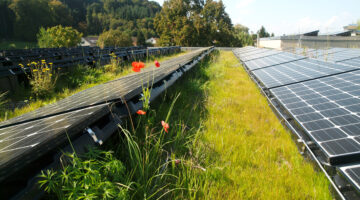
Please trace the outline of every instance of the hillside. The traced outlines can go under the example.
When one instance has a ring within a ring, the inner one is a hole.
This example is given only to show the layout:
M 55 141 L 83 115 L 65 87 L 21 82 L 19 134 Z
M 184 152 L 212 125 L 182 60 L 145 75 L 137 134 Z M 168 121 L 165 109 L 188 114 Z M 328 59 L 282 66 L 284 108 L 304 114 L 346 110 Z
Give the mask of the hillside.
M 0 26 L 4 28 L 0 32 L 0 39 L 13 39 L 31 41 L 36 41 L 36 35 L 41 27 L 48 27 L 57 25 L 72 26 L 86 35 L 97 35 L 101 33 L 105 30 L 114 29 L 119 29 L 135 37 L 140 32 L 147 38 L 151 37 L 156 35 L 153 25 L 153 19 L 157 13 L 161 10 L 161 6 L 155 2 L 144 0 L 2 0 L 0 3 Z

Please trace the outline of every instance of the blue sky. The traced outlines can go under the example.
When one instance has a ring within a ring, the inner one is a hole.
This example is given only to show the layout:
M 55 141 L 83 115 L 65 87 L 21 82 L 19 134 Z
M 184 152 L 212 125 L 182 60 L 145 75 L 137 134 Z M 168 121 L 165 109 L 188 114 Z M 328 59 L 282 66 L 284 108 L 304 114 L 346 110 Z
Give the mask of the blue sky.
M 239 23 L 250 28 L 250 30 L 256 32 L 263 24 L 267 31 L 276 35 L 291 34 L 319 29 L 322 32 L 333 32 L 343 30 L 343 26 L 357 22 L 360 18 L 360 0 L 223 0 L 227 12 L 231 17 L 233 24 Z M 162 4 L 164 0 L 154 0 Z

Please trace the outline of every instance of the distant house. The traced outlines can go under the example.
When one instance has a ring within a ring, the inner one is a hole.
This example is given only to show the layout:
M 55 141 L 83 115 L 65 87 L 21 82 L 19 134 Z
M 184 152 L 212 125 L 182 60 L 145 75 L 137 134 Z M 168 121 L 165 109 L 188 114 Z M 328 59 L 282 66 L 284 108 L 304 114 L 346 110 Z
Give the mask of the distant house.
M 133 46 L 137 46 L 137 37 L 131 37 L 132 42 Z
M 147 43 L 154 45 L 158 44 L 157 43 L 158 38 L 150 37 L 152 38 L 147 39 L 146 42 Z
M 344 30 L 347 30 L 352 32 L 351 35 L 352 36 L 360 35 L 360 31 L 357 29 L 359 28 L 358 24 L 348 24 L 350 25 L 344 26 Z
M 83 37 L 81 40 L 81 46 L 89 46 L 94 47 L 92 46 L 97 46 L 98 37 L 96 36 L 92 36 L 94 37 Z

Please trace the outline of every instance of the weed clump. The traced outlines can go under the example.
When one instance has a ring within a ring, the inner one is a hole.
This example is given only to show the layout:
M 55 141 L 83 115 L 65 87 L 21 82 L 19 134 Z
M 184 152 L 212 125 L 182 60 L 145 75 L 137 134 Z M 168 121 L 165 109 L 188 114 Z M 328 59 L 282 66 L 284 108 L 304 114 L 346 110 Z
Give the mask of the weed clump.
M 59 199 L 129 199 L 128 191 L 130 187 L 123 184 L 125 181 L 125 167 L 120 161 L 113 157 L 113 153 L 109 151 L 101 151 L 96 149 L 92 149 L 81 158 L 74 154 L 66 154 L 62 159 L 62 163 L 69 162 L 62 166 L 62 171 L 55 171 L 51 170 L 43 171 L 40 176 L 42 179 L 39 183 L 41 187 L 43 187 L 45 191 L 51 193 Z
M 33 95 L 37 98 L 43 98 L 47 96 L 54 91 L 55 86 L 57 79 L 58 78 L 57 73 L 53 68 L 53 63 L 46 63 L 45 59 L 40 61 L 42 62 L 32 62 L 28 64 L 28 70 L 26 70 L 24 66 L 21 64 L 19 64 L 20 66 L 24 71 L 30 83 Z

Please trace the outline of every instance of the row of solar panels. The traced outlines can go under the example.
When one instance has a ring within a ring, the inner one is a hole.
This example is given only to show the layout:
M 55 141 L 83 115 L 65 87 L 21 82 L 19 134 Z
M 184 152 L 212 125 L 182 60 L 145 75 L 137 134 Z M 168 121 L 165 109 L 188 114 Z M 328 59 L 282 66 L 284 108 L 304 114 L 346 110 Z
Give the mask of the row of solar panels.
M 127 102 L 127 106 L 133 113 L 142 107 L 140 100 L 143 87 L 147 87 L 152 86 L 151 95 L 151 101 L 164 90 L 171 85 L 186 71 L 196 64 L 206 55 L 211 52 L 213 48 L 204 48 L 161 63 L 161 67 L 150 66 L 142 70 L 142 72 L 132 74 L 88 89 L 69 97 L 26 114 L 0 123 L 0 193 L 4 192 L 10 194 L 6 191 L 11 187 L 9 183 L 16 182 L 19 177 L 17 176 L 38 166 L 38 163 L 44 163 L 44 157 L 51 152 L 56 152 L 66 144 L 68 143 L 68 137 L 73 140 L 83 135 L 84 128 L 93 126 L 98 121 L 104 127 L 104 123 L 115 116 L 128 115 L 128 111 L 124 106 L 124 102 Z M 102 139 L 102 131 L 98 131 L 97 139 Z M 116 129 L 118 122 L 112 122 L 112 127 Z
M 300 55 L 316 59 L 329 62 L 340 63 L 344 64 L 353 65 L 360 67 L 360 49 L 346 48 L 336 48 L 322 49 L 300 48 L 286 48 L 285 51 L 294 53 Z
M 353 185 L 360 192 L 360 158 L 360 49 L 348 49 L 334 48 L 326 51 L 314 50 L 311 52 L 317 52 L 318 58 L 322 58 L 327 56 L 329 62 L 304 56 L 299 50 L 296 54 L 274 50 L 251 47 L 245 47 L 233 51 L 245 67 L 250 75 L 257 81 L 259 85 L 270 99 L 278 104 L 287 115 L 291 116 L 297 126 L 311 142 L 316 144 L 316 147 L 321 151 L 320 159 L 324 160 L 323 164 L 335 166 Z
M 141 47 L 135 47 L 107 48 L 101 49 L 98 47 L 88 47 L 66 48 L 39 49 L 15 50 L 3 51 L 0 57 L 0 77 L 4 77 L 12 75 L 23 74 L 24 70 L 18 65 L 21 64 L 28 70 L 28 64 L 32 62 L 40 62 L 44 60 L 48 63 L 53 63 L 53 68 L 62 67 L 62 68 L 72 66 L 75 64 L 82 64 L 93 65 L 95 61 L 104 64 L 110 62 L 111 56 L 110 54 L 114 54 L 123 61 L 139 59 L 147 56 L 158 55 L 164 55 L 180 51 L 180 47 L 176 46 L 171 47 L 153 48 L 148 49 Z

